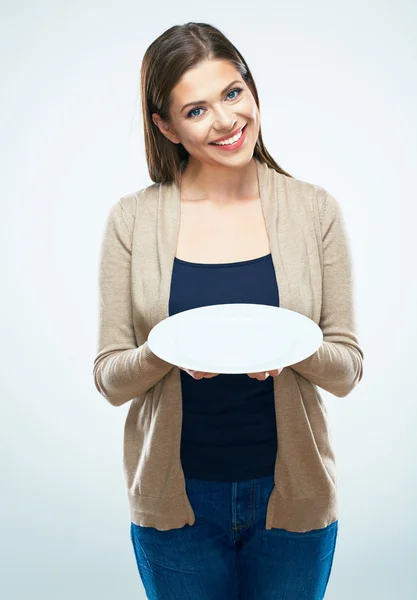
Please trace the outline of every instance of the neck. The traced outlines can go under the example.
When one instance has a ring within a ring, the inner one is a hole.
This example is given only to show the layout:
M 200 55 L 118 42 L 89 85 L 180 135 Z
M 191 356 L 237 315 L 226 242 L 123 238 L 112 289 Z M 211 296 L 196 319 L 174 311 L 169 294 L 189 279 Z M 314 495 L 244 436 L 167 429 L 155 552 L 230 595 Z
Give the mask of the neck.
M 252 199 L 259 196 L 256 164 L 254 158 L 246 165 L 238 168 L 208 165 L 196 161 L 190 156 L 188 163 L 182 174 L 181 181 L 181 198 L 184 200 L 208 200 L 222 205 L 239 201 Z

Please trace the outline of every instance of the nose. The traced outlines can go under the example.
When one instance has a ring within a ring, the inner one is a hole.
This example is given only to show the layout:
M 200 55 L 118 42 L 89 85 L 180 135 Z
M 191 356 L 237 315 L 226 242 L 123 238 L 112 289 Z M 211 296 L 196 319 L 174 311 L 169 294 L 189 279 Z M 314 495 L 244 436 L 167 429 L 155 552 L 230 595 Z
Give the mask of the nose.
M 237 123 L 237 118 L 233 115 L 229 115 L 224 113 L 218 117 L 214 124 L 214 129 L 219 133 L 219 137 L 224 134 L 231 133 L 235 127 Z

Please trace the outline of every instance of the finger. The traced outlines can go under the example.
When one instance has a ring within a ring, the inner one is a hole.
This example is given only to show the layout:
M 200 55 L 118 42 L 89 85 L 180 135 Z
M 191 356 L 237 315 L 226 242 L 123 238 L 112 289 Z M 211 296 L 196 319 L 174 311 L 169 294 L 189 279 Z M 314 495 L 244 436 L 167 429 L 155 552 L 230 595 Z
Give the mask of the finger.
M 252 378 L 255 378 L 259 380 L 265 380 L 269 375 L 269 373 L 267 372 L 260 372 L 256 373 L 249 373 L 248 376 Z
M 256 378 L 261 381 L 266 380 L 269 376 L 269 372 L 260 372 L 256 374 L 257 376 Z
M 209 378 L 213 377 L 218 374 L 216 374 L 205 372 L 201 372 L 197 371 L 195 373 L 196 375 L 195 379 Z
M 255 378 L 259 380 L 265 380 L 270 376 L 274 377 L 279 375 L 282 372 L 283 368 L 279 369 L 276 369 L 268 371 L 256 373 L 252 373 L 248 374 L 251 378 Z
M 192 377 L 195 378 L 195 376 L 197 372 L 190 369 L 180 367 L 180 370 L 182 370 Z
M 269 371 L 270 375 L 273 377 L 277 376 L 281 373 L 282 369 L 281 367 L 281 369 L 277 369 Z
M 181 367 L 178 369 L 182 370 L 188 374 L 192 377 L 197 380 L 199 380 L 203 378 L 211 378 L 218 375 L 218 373 L 215 373 L 201 372 Z

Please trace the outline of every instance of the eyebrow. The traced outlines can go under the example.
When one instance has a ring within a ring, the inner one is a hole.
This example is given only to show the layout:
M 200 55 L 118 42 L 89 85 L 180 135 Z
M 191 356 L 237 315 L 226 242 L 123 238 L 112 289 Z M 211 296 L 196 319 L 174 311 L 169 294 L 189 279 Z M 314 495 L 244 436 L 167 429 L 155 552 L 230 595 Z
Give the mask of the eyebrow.
M 207 100 L 200 100 L 192 102 L 191 102 L 184 105 L 180 111 L 181 114 L 184 110 L 184 109 L 190 106 L 197 104 L 202 104 L 207 103 Z M 233 84 L 237 83 L 241 83 L 241 81 L 239 80 L 235 80 L 230 83 L 221 91 L 220 95 L 222 96 Z

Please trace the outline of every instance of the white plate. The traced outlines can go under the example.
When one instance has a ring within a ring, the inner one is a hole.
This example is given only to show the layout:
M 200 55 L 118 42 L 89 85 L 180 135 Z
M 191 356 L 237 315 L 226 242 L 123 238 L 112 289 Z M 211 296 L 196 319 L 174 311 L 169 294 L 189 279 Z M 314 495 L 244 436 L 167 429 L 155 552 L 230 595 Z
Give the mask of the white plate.
M 300 313 L 283 308 L 259 304 L 236 303 L 213 305 L 187 310 L 168 317 L 153 327 L 148 337 L 148 344 L 152 352 L 167 362 L 180 367 L 205 372 L 224 374 L 245 374 L 272 370 L 296 363 L 313 354 L 322 345 L 323 337 L 321 329 L 315 322 Z

